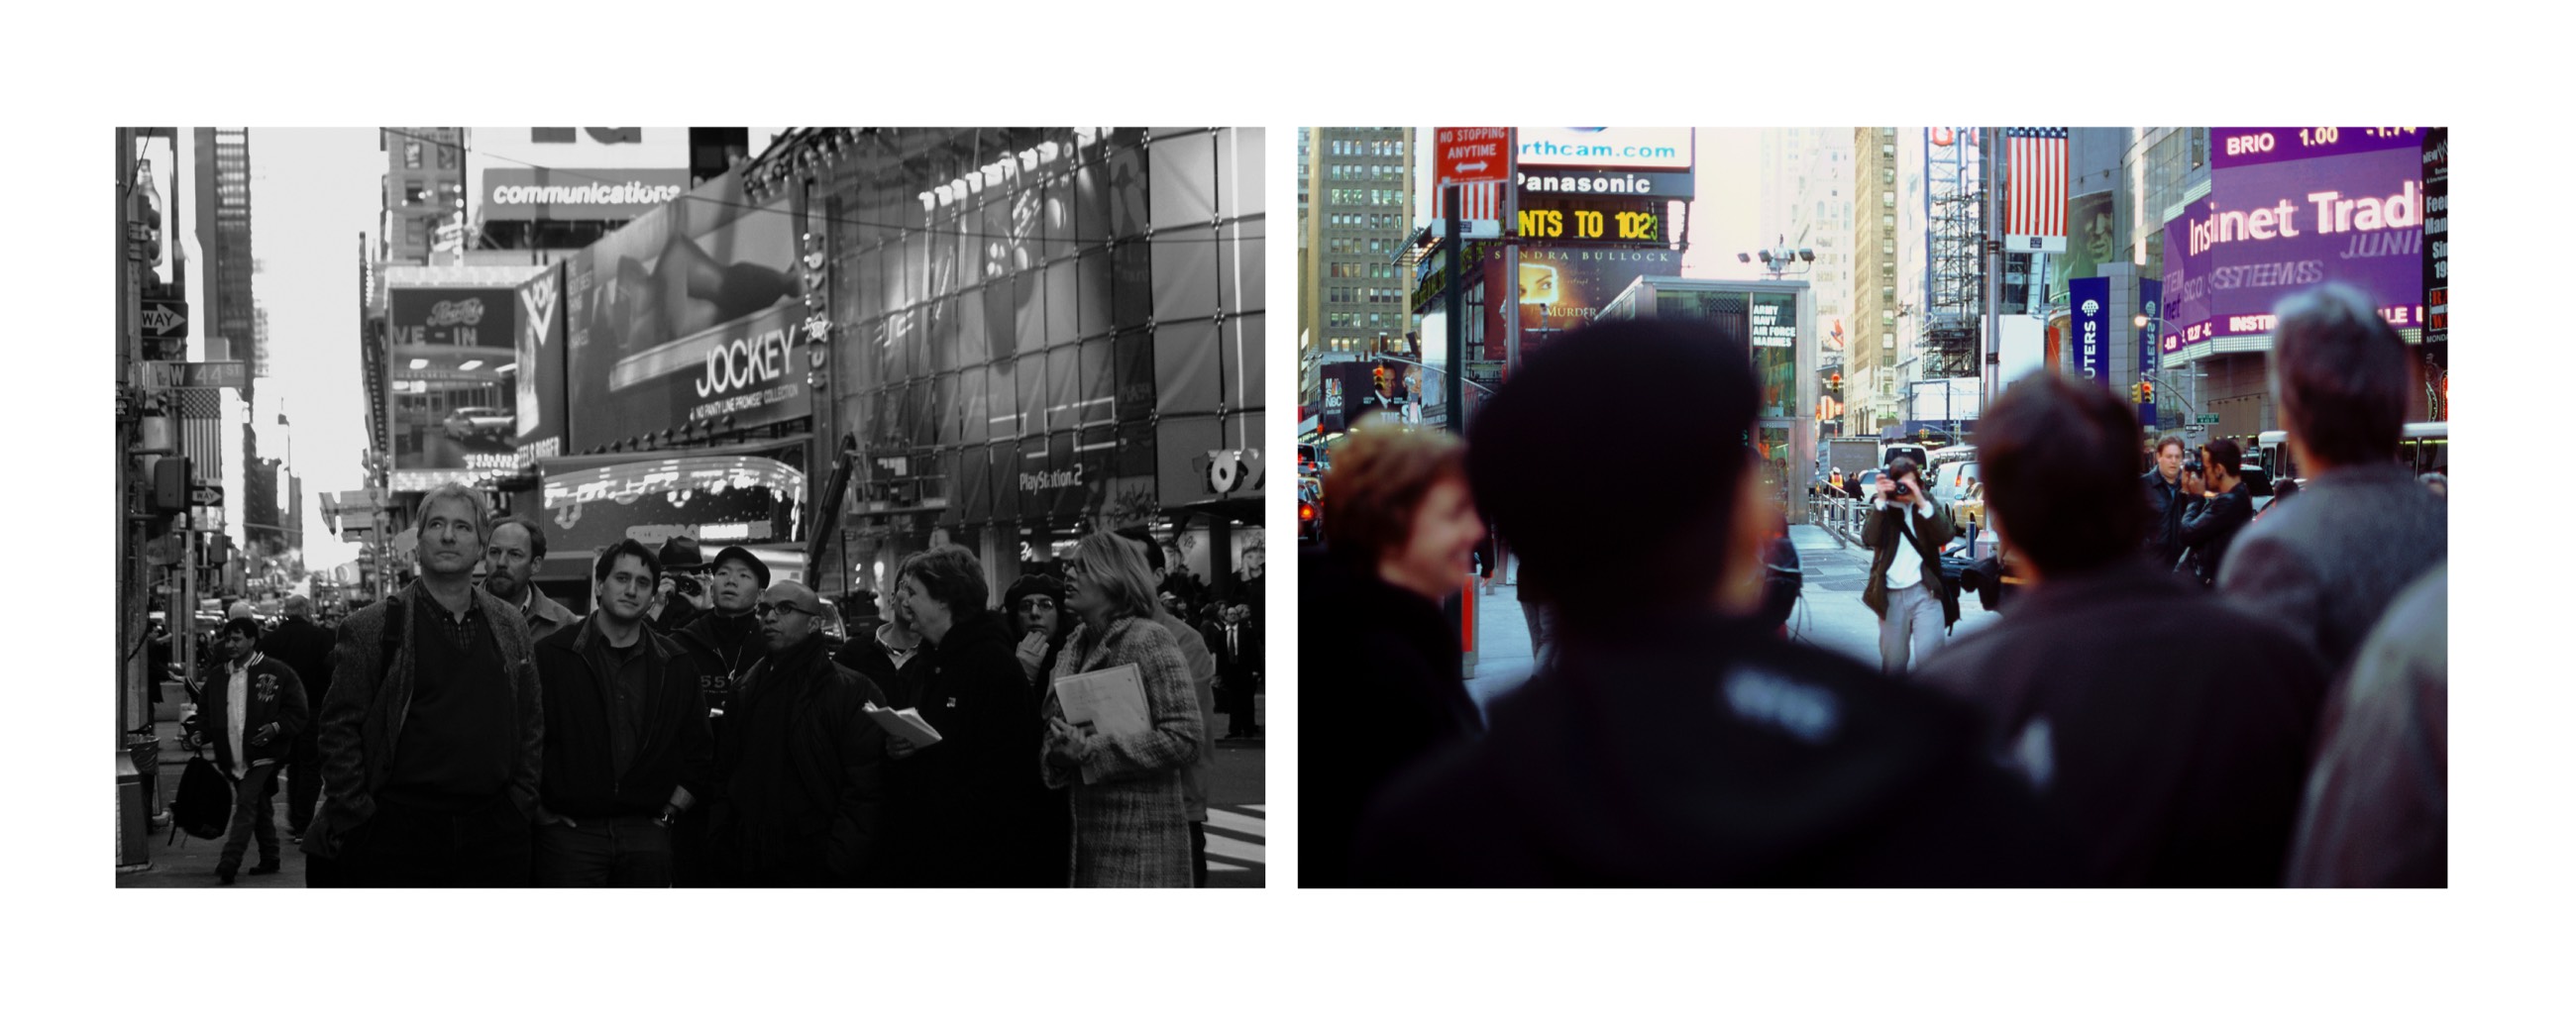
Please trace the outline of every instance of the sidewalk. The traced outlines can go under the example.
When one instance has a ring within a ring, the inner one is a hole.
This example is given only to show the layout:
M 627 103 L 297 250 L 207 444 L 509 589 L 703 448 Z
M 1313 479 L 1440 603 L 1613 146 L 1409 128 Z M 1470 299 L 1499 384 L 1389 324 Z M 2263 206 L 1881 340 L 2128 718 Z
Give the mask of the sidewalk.
M 223 843 L 222 838 L 202 839 L 179 832 L 174 826 L 164 825 L 147 834 L 144 848 L 150 864 L 137 871 L 120 872 L 116 877 L 117 888 L 217 888 L 216 869 Z M 274 803 L 283 870 L 266 876 L 239 875 L 232 888 L 304 888 L 306 884 L 305 856 L 288 837 L 289 822 L 285 805 L 286 783 L 282 775 Z M 154 724 L 160 738 L 159 795 L 165 810 L 191 755 L 179 743 L 176 721 L 161 721 Z M 244 871 L 258 863 L 259 855 L 255 842 L 246 850 L 242 867 Z
M 1504 582 L 1517 576 L 1518 561 L 1515 557 L 1496 574 L 1493 594 L 1485 594 L 1480 580 L 1477 586 L 1476 609 L 1477 656 L 1474 675 L 1463 682 L 1480 710 L 1489 709 L 1495 699 L 1524 683 L 1536 668 L 1527 622 L 1518 598 L 1517 585 Z

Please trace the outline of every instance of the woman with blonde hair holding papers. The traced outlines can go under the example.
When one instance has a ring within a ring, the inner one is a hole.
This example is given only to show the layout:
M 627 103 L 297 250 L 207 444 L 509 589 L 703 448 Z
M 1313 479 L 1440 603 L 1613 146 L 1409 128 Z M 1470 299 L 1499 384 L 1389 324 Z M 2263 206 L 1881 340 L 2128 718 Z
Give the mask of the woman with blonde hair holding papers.
M 1070 868 L 1072 885 L 1079 887 L 1190 887 L 1193 882 L 1193 856 L 1181 775 L 1205 742 L 1191 676 L 1176 639 L 1152 619 L 1155 585 L 1143 559 L 1130 542 L 1104 532 L 1085 537 L 1069 557 L 1066 607 L 1079 618 L 1052 672 L 1040 769 L 1048 788 L 1072 788 L 1074 842 Z

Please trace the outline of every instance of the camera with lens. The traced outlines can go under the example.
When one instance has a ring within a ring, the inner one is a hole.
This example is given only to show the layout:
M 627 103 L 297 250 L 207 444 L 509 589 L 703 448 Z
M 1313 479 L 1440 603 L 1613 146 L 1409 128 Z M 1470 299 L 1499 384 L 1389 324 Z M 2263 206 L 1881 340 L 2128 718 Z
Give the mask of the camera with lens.
M 1913 493 L 1910 484 L 1904 480 L 1899 480 L 1894 483 L 1892 493 L 1895 498 L 1911 498 Z
M 684 575 L 679 575 L 674 577 L 674 590 L 679 594 L 693 598 L 702 594 L 704 590 L 704 583 L 695 577 Z

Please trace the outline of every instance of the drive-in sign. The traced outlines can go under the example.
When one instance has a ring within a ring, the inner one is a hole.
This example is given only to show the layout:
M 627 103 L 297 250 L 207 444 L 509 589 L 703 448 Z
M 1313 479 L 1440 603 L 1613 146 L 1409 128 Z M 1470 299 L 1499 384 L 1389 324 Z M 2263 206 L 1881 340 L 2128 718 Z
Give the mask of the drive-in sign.
M 1437 178 L 1439 186 L 1507 181 L 1509 176 L 1509 157 L 1512 144 L 1512 129 L 1497 127 L 1436 128 Z

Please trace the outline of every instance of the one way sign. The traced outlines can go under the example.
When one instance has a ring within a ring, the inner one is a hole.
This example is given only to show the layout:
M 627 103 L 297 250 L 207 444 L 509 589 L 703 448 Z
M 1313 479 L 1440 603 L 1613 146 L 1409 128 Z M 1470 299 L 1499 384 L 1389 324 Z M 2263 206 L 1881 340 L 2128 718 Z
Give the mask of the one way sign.
M 159 341 L 184 340 L 189 306 L 185 301 L 171 300 L 149 300 L 142 303 L 141 322 L 147 339 Z

